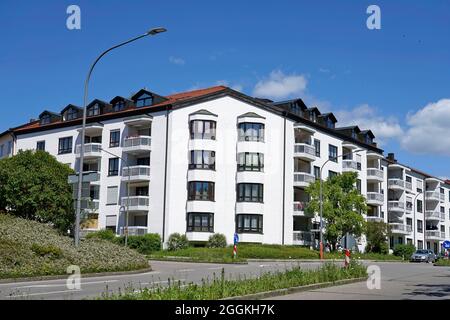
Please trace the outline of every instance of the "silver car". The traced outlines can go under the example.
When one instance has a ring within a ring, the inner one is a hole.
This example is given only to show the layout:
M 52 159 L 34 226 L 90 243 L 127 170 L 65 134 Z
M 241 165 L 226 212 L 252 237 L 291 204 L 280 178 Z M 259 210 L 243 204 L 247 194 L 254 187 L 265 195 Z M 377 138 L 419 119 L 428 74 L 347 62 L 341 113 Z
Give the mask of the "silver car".
M 436 261 L 438 259 L 432 250 L 428 250 L 422 249 L 424 250 L 418 250 L 413 254 L 412 255 L 410 259 L 411 262 L 425 262 L 432 263 Z

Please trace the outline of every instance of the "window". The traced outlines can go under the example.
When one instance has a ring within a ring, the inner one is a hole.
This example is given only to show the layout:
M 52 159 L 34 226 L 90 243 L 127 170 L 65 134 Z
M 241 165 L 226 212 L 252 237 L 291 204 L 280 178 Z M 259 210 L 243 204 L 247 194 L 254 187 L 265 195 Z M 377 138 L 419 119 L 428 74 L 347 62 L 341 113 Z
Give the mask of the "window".
M 423 249 L 423 241 L 422 240 L 418 240 L 418 249 L 421 250 Z
M 406 223 L 407 225 L 412 227 L 412 219 L 410 218 L 406 218 Z
M 238 214 L 236 217 L 236 232 L 239 233 L 263 233 L 263 217 L 262 215 L 254 214 Z
M 65 154 L 72 153 L 72 137 L 66 137 L 64 138 L 60 138 L 59 141 L 58 154 Z
M 215 170 L 215 152 L 213 151 L 199 150 L 192 150 L 191 153 L 190 161 L 189 165 L 189 169 L 206 169 Z
M 329 160 L 336 162 L 338 162 L 337 154 L 338 150 L 337 152 L 337 147 L 333 145 L 330 144 L 329 147 Z
M 151 95 L 144 93 L 146 94 L 142 94 L 139 98 L 136 99 L 136 107 L 140 107 L 149 106 L 153 104 L 153 98 Z
M 149 194 L 149 187 L 147 186 L 140 186 L 135 188 L 135 192 L 136 196 L 142 196 L 147 197 Z
M 365 140 L 366 144 L 370 144 L 369 145 L 373 143 L 373 139 L 370 135 L 366 134 L 365 136 Z
M 109 186 L 107 189 L 107 200 L 106 204 L 109 205 L 117 205 L 118 201 L 118 187 L 116 186 Z
M 317 122 L 317 116 L 315 112 L 314 111 L 310 111 L 309 114 L 309 120 L 313 122 Z
M 12 155 L 13 151 L 13 143 L 12 141 L 8 141 L 7 149 L 7 153 L 8 155 Z
M 48 114 L 46 114 L 42 116 L 40 122 L 41 126 L 42 125 L 50 124 L 51 122 L 51 116 Z
M 320 180 L 320 167 L 316 166 L 314 166 L 314 175 L 316 180 Z
M 110 158 L 109 161 L 108 175 L 111 176 L 118 176 L 119 170 L 119 158 Z
M 416 179 L 417 191 L 417 192 L 421 193 L 423 190 L 423 181 L 418 179 Z
M 237 185 L 237 202 L 263 202 L 263 184 L 251 183 L 241 183 Z
M 321 143 L 320 145 L 320 140 L 316 139 L 314 139 L 315 153 L 316 157 L 320 157 L 320 149 Z
M 67 121 L 76 119 L 78 116 L 78 110 L 77 110 L 73 108 L 69 108 L 66 113 L 65 116 L 65 120 Z
M 406 176 L 406 182 L 408 182 L 412 183 L 412 180 L 411 176 Z
M 423 212 L 423 204 L 422 200 L 417 200 L 417 212 Z
M 193 200 L 215 201 L 214 200 L 214 186 L 215 186 L 214 182 L 193 181 L 188 183 L 188 200 L 192 201 Z
M 362 180 L 358 179 L 356 181 L 356 188 L 361 195 L 361 181 Z
M 412 245 L 412 239 L 408 238 L 407 239 L 407 243 L 408 245 Z
M 337 176 L 338 174 L 339 173 L 329 170 L 328 174 L 328 178 L 330 179 Z
M 335 127 L 335 123 L 328 117 L 327 116 L 326 121 L 325 123 L 327 128 L 329 128 L 334 129 Z
M 239 153 L 238 156 L 238 171 L 263 171 L 264 167 L 264 155 L 261 153 L 252 153 L 246 152 L 244 153 Z
M 440 212 L 443 213 L 445 213 L 445 207 L 440 206 L 442 207 L 440 207 Z
M 126 105 L 125 106 L 125 101 L 120 101 L 116 102 L 113 106 L 113 111 L 116 112 L 124 110 Z
M 95 104 L 87 110 L 87 116 L 93 116 L 100 115 L 100 105 L 97 103 Z
M 422 220 L 417 220 L 417 232 L 419 233 L 423 233 L 423 224 Z
M 216 138 L 216 122 L 214 121 L 200 120 L 194 120 L 190 122 L 190 133 L 191 139 L 206 139 L 215 140 Z
M 119 147 L 120 143 L 120 130 L 115 130 L 110 132 L 110 147 Z
M 264 140 L 264 124 L 258 123 L 241 123 L 238 125 L 239 131 L 239 141 L 250 141 L 263 142 Z
M 4 153 L 4 145 L 0 145 L 0 158 L 3 157 Z
M 45 141 L 38 141 L 36 145 L 36 150 L 45 151 Z
M 187 232 L 214 232 L 214 214 L 212 213 L 188 213 L 187 216 Z

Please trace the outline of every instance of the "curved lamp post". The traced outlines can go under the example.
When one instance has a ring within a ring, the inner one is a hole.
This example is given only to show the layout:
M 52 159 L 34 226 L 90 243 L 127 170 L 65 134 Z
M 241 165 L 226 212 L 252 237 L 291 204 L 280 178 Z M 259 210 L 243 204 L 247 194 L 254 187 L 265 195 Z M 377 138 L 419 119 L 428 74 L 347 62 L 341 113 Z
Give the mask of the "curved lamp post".
M 77 196 L 76 210 L 75 229 L 75 245 L 78 246 L 79 244 L 80 218 L 81 208 L 82 184 L 84 159 L 85 145 L 84 147 L 85 140 L 86 118 L 87 114 L 86 105 L 87 107 L 88 87 L 90 78 L 92 73 L 95 66 L 101 58 L 109 52 L 115 49 L 140 39 L 148 36 L 152 36 L 167 31 L 165 28 L 159 27 L 150 30 L 143 34 L 128 40 L 112 47 L 106 50 L 100 54 L 91 66 L 88 72 L 87 77 L 85 81 L 84 91 L 83 110 L 83 114 L 81 136 L 80 158 L 79 167 L 79 174 Z
M 323 260 L 323 185 L 322 172 L 325 165 L 333 159 L 329 159 L 321 166 L 320 171 L 320 200 L 320 245 L 320 259 Z M 351 152 L 344 154 L 342 154 L 334 158 L 337 160 L 337 159 L 347 155 L 351 155 L 357 152 L 363 151 L 362 149 L 358 149 Z

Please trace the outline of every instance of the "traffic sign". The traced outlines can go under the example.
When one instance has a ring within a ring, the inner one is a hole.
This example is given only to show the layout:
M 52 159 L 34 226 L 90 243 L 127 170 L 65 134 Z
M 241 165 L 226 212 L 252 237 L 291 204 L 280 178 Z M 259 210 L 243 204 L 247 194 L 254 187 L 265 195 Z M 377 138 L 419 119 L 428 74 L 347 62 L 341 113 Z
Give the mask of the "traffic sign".
M 445 249 L 450 249 L 450 241 L 447 240 L 443 242 L 442 245 Z
M 235 245 L 238 244 L 239 240 L 239 237 L 237 233 L 235 233 L 234 236 L 234 243 Z

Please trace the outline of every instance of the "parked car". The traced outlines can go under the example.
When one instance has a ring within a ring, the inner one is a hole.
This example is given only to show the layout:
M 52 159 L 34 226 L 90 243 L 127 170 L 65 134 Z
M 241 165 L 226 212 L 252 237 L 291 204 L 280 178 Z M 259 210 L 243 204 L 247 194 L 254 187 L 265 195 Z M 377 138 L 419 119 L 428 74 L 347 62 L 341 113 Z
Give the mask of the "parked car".
M 423 250 L 418 250 L 413 253 L 410 259 L 411 262 L 423 262 L 434 263 L 437 259 L 437 257 L 432 250 L 428 250 L 422 249 Z

